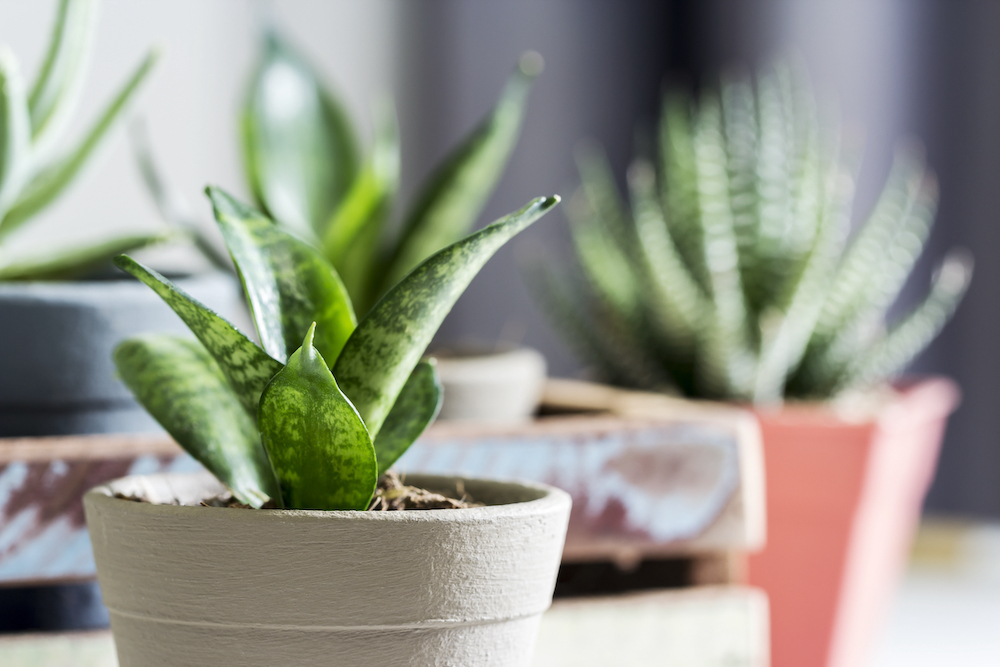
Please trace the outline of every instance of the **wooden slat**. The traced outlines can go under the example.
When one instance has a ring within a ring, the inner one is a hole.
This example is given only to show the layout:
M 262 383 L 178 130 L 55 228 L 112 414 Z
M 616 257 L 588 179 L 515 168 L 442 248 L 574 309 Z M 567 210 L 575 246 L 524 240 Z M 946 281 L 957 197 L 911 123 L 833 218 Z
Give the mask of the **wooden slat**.
M 605 667 L 615 665 L 660 665 L 674 667 L 765 667 L 769 664 L 767 600 L 762 592 L 742 587 L 700 587 L 691 589 L 648 592 L 607 597 L 558 600 L 542 618 L 533 667 Z
M 94 434 L 85 435 L 20 438 L 0 438 L 0 464 L 16 461 L 29 462 L 59 460 L 68 461 L 97 460 L 115 458 L 134 458 L 140 456 L 175 456 L 182 453 L 181 449 L 170 437 L 163 434 Z
M 743 409 L 695 403 L 590 384 L 556 380 L 546 386 L 546 408 L 571 410 L 576 414 L 547 416 L 525 424 L 503 425 L 443 421 L 434 425 L 396 466 L 405 471 L 523 478 L 551 484 L 569 491 L 575 501 L 563 560 L 570 562 L 613 560 L 626 567 L 642 559 L 717 552 L 751 551 L 761 547 L 765 536 L 763 464 L 759 427 L 752 415 Z
M 113 639 L 110 631 L 56 634 L 0 635 L 0 664 L 4 667 L 118 667 Z

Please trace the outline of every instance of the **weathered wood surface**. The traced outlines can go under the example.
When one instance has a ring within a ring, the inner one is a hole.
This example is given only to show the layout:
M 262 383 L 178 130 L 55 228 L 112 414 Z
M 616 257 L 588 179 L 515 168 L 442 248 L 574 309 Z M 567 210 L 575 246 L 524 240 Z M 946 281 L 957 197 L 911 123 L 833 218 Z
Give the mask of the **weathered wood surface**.
M 626 565 L 647 557 L 753 550 L 764 540 L 763 466 L 757 422 L 743 410 L 717 407 L 569 381 L 550 381 L 546 388 L 546 402 L 557 408 L 603 410 L 608 414 L 547 417 L 522 426 L 437 422 L 399 463 L 400 470 L 528 479 L 552 484 L 569 491 L 575 501 L 564 557 L 570 561 L 611 559 Z M 93 435 L 44 438 L 0 439 L 0 585 L 93 578 L 94 567 L 80 503 L 83 492 L 105 481 L 130 474 L 194 470 L 198 466 L 164 435 Z
M 767 667 L 769 663 L 767 597 L 758 590 L 740 587 L 699 587 L 691 589 L 636 593 L 608 597 L 557 600 L 542 619 L 533 663 L 535 667 L 605 667 L 613 665 L 661 665 L 673 667 Z
M 197 470 L 198 465 L 167 437 L 159 435 L 104 435 L 0 439 L 0 585 L 20 585 L 41 582 L 92 580 L 96 573 L 85 523 L 81 500 L 84 492 L 97 485 L 124 475 L 158 472 Z
M 699 405 L 645 394 L 621 408 L 605 400 L 586 405 L 564 401 L 556 405 L 576 409 L 604 409 L 614 414 L 546 417 L 521 427 L 441 422 L 435 425 L 397 464 L 402 471 L 528 479 L 551 484 L 569 492 L 575 501 L 563 560 L 572 561 L 611 559 L 627 565 L 643 558 L 714 552 L 751 551 L 762 545 L 765 534 L 763 465 L 760 435 L 756 420 L 744 410 Z M 550 386 L 588 391 L 611 396 L 622 404 L 619 391 L 597 385 L 550 380 Z

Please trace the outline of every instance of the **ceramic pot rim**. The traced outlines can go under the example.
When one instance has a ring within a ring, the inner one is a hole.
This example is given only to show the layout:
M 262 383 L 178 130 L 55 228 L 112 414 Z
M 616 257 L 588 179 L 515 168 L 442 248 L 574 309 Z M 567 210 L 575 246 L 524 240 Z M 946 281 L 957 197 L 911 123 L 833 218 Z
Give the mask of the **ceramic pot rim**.
M 90 490 L 84 497 L 90 502 L 116 512 L 127 511 L 155 516 L 184 516 L 188 519 L 210 516 L 216 518 L 222 516 L 219 512 L 230 512 L 234 521 L 260 523 L 294 520 L 300 521 L 379 522 L 390 524 L 413 524 L 430 522 L 473 523 L 500 518 L 516 518 L 548 513 L 571 503 L 570 494 L 553 486 L 527 481 L 445 475 L 406 474 L 406 480 L 420 486 L 439 488 L 460 481 L 468 487 L 497 486 L 511 493 L 526 490 L 538 496 L 532 499 L 469 508 L 397 511 L 268 509 L 253 510 L 192 505 L 157 504 L 115 497 L 115 493 L 142 478 L 186 478 L 222 488 L 214 477 L 207 473 L 162 473 L 151 475 L 133 475 L 117 479 Z

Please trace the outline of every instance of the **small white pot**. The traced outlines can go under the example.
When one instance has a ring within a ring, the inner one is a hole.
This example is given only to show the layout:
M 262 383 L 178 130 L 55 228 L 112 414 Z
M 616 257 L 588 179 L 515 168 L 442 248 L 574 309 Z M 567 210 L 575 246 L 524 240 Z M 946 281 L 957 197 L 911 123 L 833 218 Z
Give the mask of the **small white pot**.
M 116 641 L 120 667 L 196 667 L 234 665 L 245 667 L 396 666 L 513 667 L 530 665 L 538 623 L 551 601 L 571 504 L 567 493 L 544 485 L 417 475 L 406 476 L 409 484 L 454 493 L 457 485 L 486 506 L 471 509 L 380 512 L 277 510 L 253 510 L 142 503 L 113 497 L 115 493 L 139 494 L 158 502 L 195 503 L 222 490 L 208 474 L 126 477 L 88 492 L 84 501 L 100 581 Z
M 456 352 L 443 351 L 430 355 L 436 357 L 438 374 L 443 387 L 443 400 L 440 419 L 500 422 L 521 422 L 530 419 L 539 405 L 546 377 L 546 364 L 543 356 L 535 350 L 528 348 L 519 348 L 497 351 L 459 348 Z

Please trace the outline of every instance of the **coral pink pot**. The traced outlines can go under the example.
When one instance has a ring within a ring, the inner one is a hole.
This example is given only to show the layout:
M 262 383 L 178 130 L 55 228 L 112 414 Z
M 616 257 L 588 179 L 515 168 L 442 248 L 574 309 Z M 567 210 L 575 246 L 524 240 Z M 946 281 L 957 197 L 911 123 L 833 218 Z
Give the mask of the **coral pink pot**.
M 846 422 L 823 406 L 789 406 L 779 411 L 758 411 L 762 429 L 767 480 L 767 546 L 749 559 L 749 582 L 766 590 L 771 603 L 772 667 L 859 667 L 864 665 L 898 579 L 906 563 L 908 549 L 919 520 L 923 499 L 932 479 L 947 418 L 958 403 L 959 393 L 954 383 L 944 379 L 928 379 L 904 388 L 869 421 Z

